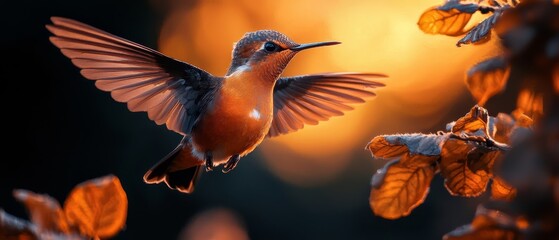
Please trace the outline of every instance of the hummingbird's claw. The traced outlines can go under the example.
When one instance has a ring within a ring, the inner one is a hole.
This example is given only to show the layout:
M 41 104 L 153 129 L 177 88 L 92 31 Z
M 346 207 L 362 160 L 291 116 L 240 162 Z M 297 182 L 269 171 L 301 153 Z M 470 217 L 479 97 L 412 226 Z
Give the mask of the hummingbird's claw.
M 205 166 L 206 172 L 212 171 L 215 167 L 213 163 L 213 157 L 211 152 L 207 152 L 205 155 Z
M 225 165 L 222 170 L 223 173 L 227 173 L 232 170 L 236 167 L 240 159 L 240 156 L 238 155 L 234 155 L 229 159 Z

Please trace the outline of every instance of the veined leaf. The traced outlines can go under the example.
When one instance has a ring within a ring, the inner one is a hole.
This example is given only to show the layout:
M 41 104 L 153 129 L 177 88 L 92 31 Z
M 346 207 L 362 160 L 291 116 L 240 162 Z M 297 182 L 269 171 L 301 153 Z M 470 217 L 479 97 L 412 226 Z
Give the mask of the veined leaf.
M 128 203 L 126 195 L 117 177 L 111 175 L 87 181 L 76 186 L 69 195 L 64 205 L 64 210 L 67 218 L 70 223 L 79 227 L 81 233 L 87 236 L 93 237 L 104 238 L 112 237 L 122 229 L 126 221 Z
M 488 148 L 480 147 L 476 147 L 466 153 L 468 169 L 473 172 L 484 171 L 488 173 L 493 173 L 493 168 L 494 162 L 498 159 L 502 157 L 501 151 L 496 150 Z
M 366 149 L 370 150 L 373 157 L 384 158 L 389 158 L 398 157 L 409 152 L 407 146 L 403 143 L 397 142 L 395 143 L 386 141 L 386 136 L 378 136 L 374 138 L 367 144 Z
M 473 97 L 478 101 L 478 105 L 482 106 L 486 103 L 488 99 L 504 90 L 510 73 L 510 68 L 503 57 L 496 57 L 484 61 L 477 64 L 470 69 L 467 74 L 466 83 L 469 90 Z
M 16 199 L 25 205 L 31 218 L 31 220 L 37 227 L 40 232 L 52 232 L 69 233 L 70 229 L 63 211 L 58 201 L 47 195 L 33 193 L 33 192 L 25 190 L 14 190 L 13 194 Z
M 473 172 L 468 166 L 468 153 L 476 147 L 462 140 L 454 139 L 448 139 L 442 149 L 440 166 L 441 174 L 445 179 L 445 186 L 451 195 L 455 195 L 469 197 L 473 197 L 481 195 L 485 190 L 491 174 L 484 170 L 480 170 Z
M 451 132 L 457 134 L 465 133 L 472 134 L 478 136 L 486 136 L 486 132 L 487 124 L 489 121 L 489 115 L 486 109 L 482 107 L 478 106 L 474 106 L 466 115 L 458 119 L 451 128 Z
M 435 173 L 434 163 L 438 157 L 432 157 L 417 155 L 405 161 L 409 163 L 413 162 L 415 165 L 406 164 L 400 161 L 400 159 L 394 160 L 388 163 L 373 176 L 372 185 L 369 202 L 372 209 L 375 214 L 384 218 L 391 219 L 396 219 L 410 214 L 412 210 L 423 202 L 428 192 L 430 183 Z
M 430 34 L 442 34 L 450 36 L 458 36 L 467 32 L 464 29 L 471 17 L 473 13 L 462 12 L 454 8 L 446 10 L 433 8 L 424 12 L 420 17 L 418 24 L 419 28 L 424 32 Z
M 493 180 L 491 187 L 491 195 L 493 199 L 509 201 L 513 199 L 516 195 L 516 189 L 508 184 L 502 179 L 498 177 L 494 177 Z
M 462 44 L 470 44 L 483 43 L 488 41 L 491 37 L 491 31 L 496 22 L 502 14 L 502 12 L 498 11 L 491 16 L 487 18 L 473 28 L 461 39 L 456 43 L 459 48 Z
M 374 138 L 368 143 L 366 148 L 370 150 L 374 157 L 381 158 L 389 158 L 398 157 L 408 153 L 412 155 L 436 156 L 440 155 L 442 145 L 449 135 L 419 134 L 415 134 L 380 135 Z

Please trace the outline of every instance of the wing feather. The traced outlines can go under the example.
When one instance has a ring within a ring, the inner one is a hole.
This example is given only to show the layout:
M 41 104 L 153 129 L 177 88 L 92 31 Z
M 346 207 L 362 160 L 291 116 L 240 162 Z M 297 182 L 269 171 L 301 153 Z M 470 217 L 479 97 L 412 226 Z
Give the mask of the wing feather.
M 375 96 L 374 89 L 385 85 L 374 80 L 386 76 L 382 74 L 364 73 L 328 73 L 326 74 L 308 75 L 295 77 L 281 78 L 277 81 L 274 90 L 274 118 L 268 134 L 269 137 L 273 137 L 302 129 L 306 125 L 315 125 L 322 121 L 328 120 L 330 117 L 343 115 L 345 111 L 354 109 L 350 104 L 363 103 L 367 99 Z
M 126 102 L 130 111 L 146 111 L 149 118 L 159 124 L 166 124 L 168 129 L 184 134 L 189 134 L 197 120 L 211 100 L 213 95 L 221 84 L 222 78 L 218 78 L 194 66 L 168 57 L 152 49 L 73 20 L 59 17 L 51 17 L 52 23 L 46 26 L 49 31 L 55 35 L 50 37 L 50 41 L 61 50 L 64 55 L 71 59 L 72 63 L 81 69 L 81 73 L 85 78 L 96 81 L 95 85 L 98 89 L 111 92 L 111 96 L 118 102 Z

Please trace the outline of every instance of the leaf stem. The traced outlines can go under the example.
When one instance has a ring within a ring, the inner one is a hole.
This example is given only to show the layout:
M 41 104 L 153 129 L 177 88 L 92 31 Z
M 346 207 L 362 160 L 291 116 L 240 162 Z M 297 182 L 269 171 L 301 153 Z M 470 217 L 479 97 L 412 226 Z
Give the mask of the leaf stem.
M 478 143 L 486 148 L 491 149 L 495 149 L 495 148 L 502 151 L 508 151 L 512 148 L 510 146 L 504 143 L 501 143 L 489 137 L 474 136 L 465 134 L 458 135 L 453 133 L 450 136 L 450 138 L 458 139 L 464 141 L 469 141 Z

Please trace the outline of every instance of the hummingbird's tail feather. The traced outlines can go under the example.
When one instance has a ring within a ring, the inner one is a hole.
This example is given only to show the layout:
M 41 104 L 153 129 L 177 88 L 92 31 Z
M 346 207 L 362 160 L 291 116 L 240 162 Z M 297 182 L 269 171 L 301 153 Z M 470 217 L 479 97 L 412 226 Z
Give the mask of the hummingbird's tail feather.
M 144 176 L 144 181 L 149 184 L 155 184 L 165 182 L 169 188 L 177 190 L 186 193 L 192 193 L 199 178 L 203 164 L 201 160 L 192 155 L 191 143 L 188 141 L 188 137 L 185 137 L 177 147 L 149 170 L 148 170 Z

